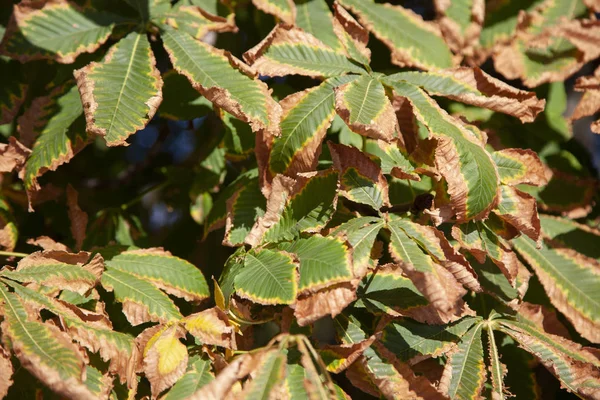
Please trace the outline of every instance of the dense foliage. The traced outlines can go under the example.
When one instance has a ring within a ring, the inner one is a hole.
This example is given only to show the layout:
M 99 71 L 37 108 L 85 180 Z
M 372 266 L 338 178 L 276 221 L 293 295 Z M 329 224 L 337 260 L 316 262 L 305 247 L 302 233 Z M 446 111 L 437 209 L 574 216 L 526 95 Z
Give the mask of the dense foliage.
M 563 116 L 567 106 L 565 81 L 600 56 L 600 3 L 592 0 L 439 0 L 397 5 L 371 0 L 21 0 L 0 9 L 0 132 L 3 138 L 0 148 L 0 256 L 0 398 L 135 399 L 334 399 L 354 398 L 435 399 L 600 397 L 600 239 L 595 172 L 588 152 L 572 138 L 572 120 L 594 115 L 600 108 L 600 72 L 578 78 L 574 89 L 584 92 L 570 119 Z M 590 128 L 600 134 L 598 120 Z

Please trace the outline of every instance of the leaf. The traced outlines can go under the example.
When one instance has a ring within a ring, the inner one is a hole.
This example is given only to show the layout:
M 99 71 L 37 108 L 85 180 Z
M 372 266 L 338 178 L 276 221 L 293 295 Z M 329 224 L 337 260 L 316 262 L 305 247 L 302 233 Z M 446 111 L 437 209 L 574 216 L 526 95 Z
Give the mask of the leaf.
M 51 91 L 48 96 L 40 97 L 33 100 L 32 104 L 19 119 L 19 128 L 22 136 L 26 136 L 37 139 L 33 147 L 32 152 L 26 163 L 24 171 L 23 178 L 28 194 L 31 210 L 31 205 L 36 193 L 41 189 L 36 179 L 49 170 L 54 171 L 61 165 L 70 161 L 78 151 L 85 147 L 89 139 L 84 130 L 84 126 L 76 122 L 83 112 L 81 101 L 76 87 L 67 83 Z
M 260 251 L 246 253 L 244 267 L 234 278 L 234 283 L 237 294 L 256 303 L 263 304 L 292 304 L 296 298 L 298 287 L 298 263 L 291 254 L 264 249 Z
M 500 361 L 499 352 L 493 330 L 489 325 L 487 326 L 489 354 L 490 363 L 489 367 L 492 384 L 492 400 L 503 400 L 509 397 L 507 394 L 507 390 L 504 384 L 504 379 L 507 372 L 506 366 Z
M 296 5 L 296 19 L 295 24 L 305 32 L 310 34 L 321 41 L 325 45 L 336 51 L 341 50 L 341 44 L 334 31 L 332 20 L 333 17 L 325 0 L 308 0 Z
M 281 243 L 278 247 L 282 250 L 296 255 L 300 263 L 299 269 L 300 273 L 300 277 L 298 289 L 301 293 L 315 291 L 337 283 L 346 282 L 353 278 L 352 267 L 349 249 L 343 241 L 337 238 L 314 235 L 305 239 L 299 239 L 290 243 Z
M 365 341 L 349 345 L 350 344 L 332 345 L 327 345 L 318 352 L 326 366 L 328 371 L 337 374 L 347 369 L 352 363 L 358 359 L 367 348 L 371 346 L 375 339 L 373 335 Z
M 11 378 L 12 378 L 14 372 L 14 368 L 12 364 L 11 359 L 10 353 L 4 347 L 0 346 L 0 372 L 0 391 L 0 398 L 5 398 L 7 394 L 9 389 L 14 382 Z
M 76 246 L 75 244 L 76 249 L 80 249 L 85 239 L 88 220 L 88 215 L 78 206 L 78 193 L 71 185 L 67 185 L 67 202 L 69 218 L 71 223 L 70 229 L 72 235 L 75 240 Z
M 343 282 L 336 284 L 330 285 L 324 288 L 311 292 L 307 292 L 299 296 L 295 305 L 294 315 L 299 326 L 306 326 L 326 316 L 334 317 L 338 315 L 353 302 L 356 300 L 356 285 L 352 282 Z
M 226 18 L 208 13 L 200 7 L 194 6 L 189 6 L 178 3 L 172 12 L 168 13 L 166 21 L 170 26 L 188 33 L 195 38 L 201 40 L 208 32 L 237 32 L 237 28 L 234 23 L 233 19 Z
M 229 349 L 236 349 L 234 329 L 230 323 L 225 313 L 217 307 L 216 307 L 186 316 L 183 320 L 183 325 L 187 331 L 204 344 L 220 346 Z
M 483 388 L 486 377 L 482 341 L 481 336 L 483 323 L 479 322 L 473 327 L 463 336 L 456 349 L 448 358 L 440 384 L 440 390 L 448 395 L 451 399 L 475 399 L 479 397 Z
M 3 270 L 0 274 L 2 276 L 20 282 L 34 282 L 40 285 L 44 286 L 71 290 L 80 294 L 84 294 L 94 286 L 102 273 L 103 267 L 93 262 L 88 263 L 89 253 L 82 252 L 77 254 L 72 254 L 61 251 L 54 251 L 35 252 L 24 258 L 18 264 L 17 269 L 13 271 Z
M 96 12 L 90 8 L 81 8 L 65 0 L 52 0 L 25 3 L 14 6 L 13 20 L 9 26 L 2 42 L 2 52 L 22 62 L 40 59 L 49 59 L 68 64 L 73 63 L 78 55 L 85 52 L 91 53 L 97 50 L 109 37 L 115 24 L 108 15 Z
M 0 90 L 0 124 L 5 124 L 10 122 L 16 118 L 23 103 L 28 89 L 23 71 L 20 65 L 17 61 L 0 60 L 0 76 L 11 78 L 5 79 Z
M 16 284 L 9 284 L 24 302 L 49 311 L 60 317 L 60 321 L 65 331 L 71 335 L 72 339 L 92 352 L 98 352 L 104 361 L 110 361 L 109 371 L 120 375 L 121 382 L 131 379 L 128 369 L 134 352 L 133 336 L 113 330 L 105 315 L 87 312 L 75 307 L 70 306 L 60 301 L 44 295 L 27 287 Z
M 149 328 L 141 334 L 138 340 L 144 340 L 147 336 L 147 341 L 143 346 L 143 370 L 146 377 L 150 383 L 153 397 L 154 397 L 177 382 L 185 372 L 188 361 L 188 354 L 186 346 L 179 340 L 185 336 L 185 331 L 180 327 L 176 325 L 166 328 L 161 326 L 157 326 Z
M 381 163 L 380 166 L 384 174 L 388 174 L 400 179 L 407 179 L 420 182 L 421 178 L 417 173 L 417 169 L 414 163 L 409 158 L 406 150 L 399 141 L 392 141 L 391 143 L 381 140 L 374 141 L 370 140 L 367 140 L 365 148 L 365 152 L 375 155 L 379 158 Z
M 334 16 L 333 23 L 334 31 L 339 40 L 343 45 L 344 53 L 351 59 L 363 65 L 368 69 L 371 59 L 371 52 L 367 46 L 369 38 L 369 32 L 364 28 L 342 7 L 336 2 L 334 2 Z
M 191 120 L 207 114 L 212 111 L 212 103 L 195 90 L 191 85 L 185 76 L 180 75 L 173 70 L 170 70 L 161 76 L 165 86 L 162 91 L 163 99 L 158 110 L 160 117 L 167 118 L 173 120 Z
M 29 155 L 31 154 L 31 150 L 30 150 L 17 140 L 14 136 L 9 136 L 7 144 L 0 144 L 0 172 L 5 172 L 9 173 L 15 171 L 20 172 L 23 168 Z
M 108 267 L 103 274 L 101 282 L 103 287 L 108 291 L 114 291 L 116 300 L 123 303 L 123 312 L 131 324 L 135 326 L 148 321 L 163 322 L 170 322 L 180 320 L 181 314 L 170 298 L 150 283 L 141 279 L 130 273 Z
M 162 398 L 161 396 L 161 400 L 183 400 L 192 395 L 201 388 L 214 380 L 214 375 L 211 370 L 211 366 L 210 362 L 202 359 L 196 359 L 188 370 Z
M 252 0 L 253 4 L 259 9 L 269 14 L 273 14 L 277 19 L 289 25 L 293 25 L 295 20 L 296 13 L 296 9 L 293 0 Z
M 422 18 L 413 12 L 402 7 L 388 4 L 377 4 L 372 1 L 356 0 L 343 0 L 339 3 L 358 15 L 359 22 L 370 31 L 392 51 L 392 63 L 400 66 L 415 67 L 427 70 L 434 69 L 449 68 L 454 64 L 451 53 L 435 26 L 422 20 Z
M 5 339 L 10 341 L 12 351 L 19 360 L 21 365 L 48 387 L 58 394 L 69 398 L 92 399 L 96 398 L 88 390 L 82 381 L 85 369 L 84 360 L 67 335 L 53 326 L 35 321 L 30 321 L 26 310 L 23 305 L 15 295 L 8 292 L 4 285 L 0 284 L 0 301 L 3 305 L 4 320 L 1 325 L 3 335 Z
M 402 72 L 391 75 L 385 78 L 386 81 L 395 82 L 406 82 L 421 87 L 431 95 L 448 97 L 454 100 L 514 116 L 520 119 L 522 123 L 534 121 L 538 114 L 544 110 L 545 100 L 538 99 L 535 93 L 517 89 L 501 81 L 490 76 L 479 68 L 459 67 L 442 71 L 430 72 Z
M 230 246 L 241 245 L 250 232 L 256 220 L 264 215 L 266 207 L 266 199 L 261 193 L 258 179 L 254 179 L 245 186 L 239 189 L 227 202 L 227 215 L 225 235 L 223 243 Z
M 276 129 L 280 119 L 281 109 L 272 99 L 266 84 L 254 78 L 254 72 L 226 51 L 217 49 L 193 38 L 188 34 L 173 29 L 168 27 L 164 27 L 163 42 L 175 70 L 188 78 L 193 87 L 214 104 L 241 120 L 250 124 L 254 131 L 266 128 Z
M 337 198 L 337 173 L 332 170 L 328 170 L 306 176 L 298 176 L 297 180 L 280 175 L 276 176 L 273 182 L 272 190 L 267 201 L 267 211 L 263 217 L 259 217 L 251 232 L 246 239 L 246 243 L 254 246 L 261 243 L 293 239 L 301 232 L 317 232 L 327 224 L 335 210 Z M 319 192 L 319 197 L 313 194 Z
M 503 149 L 492 153 L 492 158 L 496 164 L 500 179 L 503 184 L 512 186 L 520 184 L 525 184 L 537 186 L 543 186 L 548 183 L 548 179 L 545 166 L 540 160 L 537 154 L 531 150 L 527 149 Z
M 509 335 L 518 342 L 520 346 L 533 355 L 554 375 L 561 381 L 561 385 L 568 390 L 585 398 L 595 398 L 598 394 L 598 383 L 600 376 L 598 369 L 598 359 L 579 345 L 561 337 L 549 334 L 532 327 L 528 324 L 504 320 L 500 320 L 499 330 Z
M 437 0 L 434 2 L 438 16 L 438 23 L 445 39 L 452 50 L 456 52 L 463 52 L 468 58 L 472 57 L 473 50 L 479 43 L 479 36 L 484 19 L 485 9 L 485 4 L 483 0 L 461 0 L 452 2 L 443 0 Z
M 374 243 L 379 232 L 384 225 L 384 222 L 378 218 L 370 217 L 357 217 L 339 226 L 330 234 L 333 236 L 339 236 L 345 238 L 352 247 L 353 251 L 353 264 L 355 271 L 361 271 L 371 264 L 370 258 Z
M 426 126 L 430 132 L 430 136 L 436 139 L 437 145 L 435 152 L 435 163 L 439 172 L 446 180 L 452 207 L 456 213 L 458 221 L 485 218 L 498 201 L 499 187 L 498 173 L 491 157 L 473 137 L 471 133 L 454 120 L 420 89 L 415 86 L 405 83 L 391 83 L 397 95 L 406 97 L 410 102 L 418 120 Z
M 479 281 L 484 291 L 501 300 L 508 303 L 519 297 L 519 293 L 498 267 L 488 258 L 483 264 L 475 261 L 471 263 L 471 264 L 478 274 Z
M 168 293 L 189 301 L 199 301 L 209 297 L 209 290 L 205 279 L 200 270 L 189 262 L 174 256 L 161 248 L 152 248 L 148 249 L 126 251 L 110 259 L 106 264 L 112 271 L 117 270 L 128 273 L 153 284 Z
M 135 132 L 144 128 L 154 115 L 162 100 L 162 82 L 150 44 L 144 34 L 132 32 L 112 47 L 101 63 L 92 62 L 85 67 L 74 72 L 84 108 L 88 132 L 104 137 L 109 146 L 125 145 L 128 137 Z
M 348 126 L 355 132 L 365 136 L 390 142 L 394 136 L 397 128 L 397 124 L 393 107 L 389 100 L 386 96 L 384 87 L 380 82 L 370 77 L 365 75 L 351 82 L 345 84 L 335 89 L 336 96 L 335 101 L 336 111 Z
M 261 361 L 257 368 L 252 380 L 246 383 L 243 390 L 240 394 L 240 399 L 253 399 L 267 400 L 275 397 L 280 390 L 279 386 L 284 382 L 285 376 L 286 357 L 284 352 L 274 349 L 268 351 L 261 357 Z
M 7 251 L 12 251 L 17 244 L 19 233 L 16 223 L 15 217 L 13 212 L 10 208 L 8 204 L 4 200 L 0 198 L 0 246 Z
M 571 249 L 550 249 L 544 245 L 538 250 L 532 241 L 524 237 L 513 240 L 513 245 L 520 254 L 534 270 L 554 306 L 566 316 L 580 334 L 587 339 L 595 343 L 600 342 L 600 316 L 598 312 L 600 308 L 600 293 L 596 289 L 600 283 L 600 263 L 582 255 Z
M 108 399 L 109 396 L 113 388 L 113 378 L 107 374 L 103 375 L 99 370 L 91 366 L 87 365 L 86 368 L 86 377 L 85 384 L 89 391 L 99 399 Z
M 543 0 L 528 0 L 524 2 L 519 0 L 512 0 L 502 3 L 495 3 L 486 9 L 484 25 L 480 35 L 479 41 L 484 49 L 490 49 L 498 43 L 502 43 L 513 36 L 518 23 L 518 18 L 520 11 L 530 12 L 543 3 Z
M 596 244 L 600 235 L 599 231 L 586 225 L 564 218 L 546 215 L 541 214 L 540 217 L 543 235 L 551 240 L 553 247 L 564 247 L 572 249 L 586 256 L 600 261 L 600 249 Z
M 281 135 L 274 138 L 269 159 L 269 170 L 274 175 L 279 173 L 294 177 L 297 173 L 314 171 L 321 149 L 322 141 L 335 115 L 334 104 L 335 95 L 333 89 L 337 86 L 347 82 L 355 77 L 350 76 L 345 77 L 336 77 L 325 80 L 321 85 L 290 95 L 280 102 L 283 112 L 281 123 Z
M 359 203 L 368 205 L 375 210 L 379 210 L 384 206 L 389 206 L 388 184 L 380 168 L 363 153 L 356 148 L 339 144 L 334 144 L 330 142 L 328 144 L 335 169 L 340 173 L 340 194 L 350 200 Z
M 584 92 L 570 118 L 572 120 L 576 120 L 596 114 L 600 109 L 600 80 L 597 76 L 599 72 L 595 71 L 594 76 L 580 77 L 576 80 L 575 89 L 577 91 Z M 600 133 L 600 124 L 597 120 L 591 124 L 591 130 L 596 133 Z
M 167 0 L 125 0 L 130 6 L 136 10 L 138 14 L 141 18 L 143 23 L 147 23 L 151 19 L 162 16 L 170 10 L 171 8 L 170 2 Z
M 343 55 L 324 44 L 319 39 L 300 29 L 283 25 L 277 25 L 269 35 L 253 48 L 244 53 L 244 60 L 256 69 L 260 74 L 273 77 L 297 74 L 312 77 L 332 77 L 352 73 L 360 74 L 366 72 L 363 68 L 359 67 Z
M 512 225 L 527 236 L 536 241 L 540 240 L 540 222 L 537 210 L 537 202 L 532 196 L 519 190 L 509 186 L 501 185 L 501 200 L 498 206 L 498 210 L 494 211 L 499 217 Z

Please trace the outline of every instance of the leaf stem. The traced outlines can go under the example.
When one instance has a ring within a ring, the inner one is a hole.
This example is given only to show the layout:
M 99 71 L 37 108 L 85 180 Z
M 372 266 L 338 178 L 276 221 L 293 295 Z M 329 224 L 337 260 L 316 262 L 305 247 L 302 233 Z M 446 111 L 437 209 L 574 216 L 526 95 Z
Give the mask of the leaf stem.
M 22 257 L 26 257 L 30 254 L 25 253 L 15 252 L 4 251 L 0 251 L 0 256 L 11 257 L 19 257 L 24 258 Z

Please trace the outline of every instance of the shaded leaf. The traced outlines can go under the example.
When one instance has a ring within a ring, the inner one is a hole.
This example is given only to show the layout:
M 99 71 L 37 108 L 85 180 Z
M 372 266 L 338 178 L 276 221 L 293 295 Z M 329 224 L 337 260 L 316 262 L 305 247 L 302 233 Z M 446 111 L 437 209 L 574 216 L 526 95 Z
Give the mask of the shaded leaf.
M 273 14 L 279 20 L 289 25 L 293 25 L 295 20 L 296 13 L 296 9 L 293 0 L 252 0 L 253 4 L 259 9 L 266 13 Z

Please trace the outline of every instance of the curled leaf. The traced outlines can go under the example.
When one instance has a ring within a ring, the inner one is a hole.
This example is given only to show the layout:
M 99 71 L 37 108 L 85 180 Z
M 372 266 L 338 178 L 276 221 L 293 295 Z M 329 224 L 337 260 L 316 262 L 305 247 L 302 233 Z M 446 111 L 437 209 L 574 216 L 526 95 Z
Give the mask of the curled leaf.
M 14 171 L 19 171 L 24 167 L 26 160 L 30 154 L 32 152 L 17 140 L 14 136 L 9 136 L 9 144 L 0 144 L 0 172 L 8 173 Z
M 356 299 L 356 288 L 350 283 L 339 283 L 314 292 L 300 295 L 296 302 L 294 314 L 300 326 L 306 326 L 327 315 L 334 317 L 338 315 L 351 303 Z
M 235 349 L 236 345 L 233 326 L 230 323 L 225 313 L 219 307 L 215 307 L 188 316 L 183 319 L 183 325 L 188 332 L 204 343 L 214 345 L 221 346 L 230 349 Z

